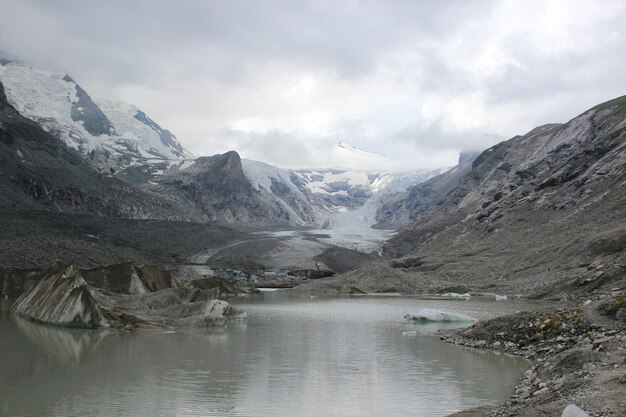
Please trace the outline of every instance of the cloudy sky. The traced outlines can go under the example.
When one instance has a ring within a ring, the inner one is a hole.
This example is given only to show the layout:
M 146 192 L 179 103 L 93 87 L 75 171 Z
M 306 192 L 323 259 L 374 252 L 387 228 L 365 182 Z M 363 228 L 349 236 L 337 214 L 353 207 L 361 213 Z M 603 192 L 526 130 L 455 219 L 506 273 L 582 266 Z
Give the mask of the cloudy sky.
M 350 166 L 356 168 L 408 170 L 454 165 L 459 151 L 481 149 L 547 122 L 564 122 L 596 104 L 626 93 L 626 2 L 621 0 L 501 1 L 476 0 L 418 1 L 293 0 L 277 1 L 126 1 L 0 0 L 0 52 L 30 63 L 69 72 L 92 96 L 132 102 L 177 135 L 182 144 L 197 154 L 208 155 L 235 149 L 244 157 L 290 167 Z M 354 156 L 335 146 L 339 140 L 388 158 Z

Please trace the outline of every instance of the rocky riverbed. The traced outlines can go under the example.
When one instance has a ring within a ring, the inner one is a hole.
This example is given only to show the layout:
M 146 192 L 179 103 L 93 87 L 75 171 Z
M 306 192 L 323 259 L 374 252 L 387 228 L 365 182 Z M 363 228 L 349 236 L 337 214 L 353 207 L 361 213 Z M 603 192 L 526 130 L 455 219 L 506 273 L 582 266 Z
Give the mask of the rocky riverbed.
M 481 321 L 466 329 L 441 332 L 441 339 L 449 343 L 475 348 L 488 349 L 525 357 L 535 361 L 535 365 L 525 373 L 516 388 L 515 392 L 504 404 L 494 408 L 483 408 L 459 413 L 454 416 L 514 416 L 525 417 L 561 415 L 568 405 L 574 404 L 593 417 L 626 415 L 626 296 L 623 289 L 604 292 L 556 307 L 530 312 L 524 312 L 485 321 Z

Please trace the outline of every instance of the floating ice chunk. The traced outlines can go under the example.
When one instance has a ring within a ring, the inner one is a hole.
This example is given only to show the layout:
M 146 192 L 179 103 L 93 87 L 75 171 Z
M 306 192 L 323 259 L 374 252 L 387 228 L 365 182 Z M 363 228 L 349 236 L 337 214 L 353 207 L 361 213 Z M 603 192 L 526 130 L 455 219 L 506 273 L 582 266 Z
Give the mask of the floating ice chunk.
M 416 331 L 403 331 L 402 334 L 402 336 L 410 337 L 414 337 L 418 334 L 417 333 Z
M 501 295 L 495 294 L 495 300 L 498 301 L 506 301 L 508 299 L 507 295 Z
M 477 320 L 467 315 L 456 313 L 452 313 L 429 309 L 422 309 L 416 314 L 407 314 L 403 317 L 407 320 L 413 321 L 430 322 L 472 322 Z
M 471 298 L 471 295 L 468 293 L 463 294 L 457 293 L 452 293 L 454 292 L 450 293 L 445 293 L 440 296 L 444 297 L 453 298 L 458 298 L 467 299 Z

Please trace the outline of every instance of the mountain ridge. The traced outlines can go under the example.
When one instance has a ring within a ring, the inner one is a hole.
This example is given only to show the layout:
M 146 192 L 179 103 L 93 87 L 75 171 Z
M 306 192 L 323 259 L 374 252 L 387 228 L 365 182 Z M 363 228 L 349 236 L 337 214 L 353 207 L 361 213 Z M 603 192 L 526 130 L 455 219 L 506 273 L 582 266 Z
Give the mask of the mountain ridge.
M 413 210 L 413 223 L 390 239 L 385 250 L 392 257 L 400 256 L 404 264 L 417 271 L 431 269 L 433 274 L 449 277 L 469 285 L 525 287 L 535 295 L 555 295 L 566 286 L 572 291 L 585 291 L 592 287 L 622 280 L 626 271 L 626 171 L 626 95 L 596 106 L 564 124 L 544 125 L 484 150 L 455 180 L 455 185 L 446 192 L 402 202 L 401 206 Z M 455 174 L 451 171 L 414 187 L 420 192 L 435 188 Z

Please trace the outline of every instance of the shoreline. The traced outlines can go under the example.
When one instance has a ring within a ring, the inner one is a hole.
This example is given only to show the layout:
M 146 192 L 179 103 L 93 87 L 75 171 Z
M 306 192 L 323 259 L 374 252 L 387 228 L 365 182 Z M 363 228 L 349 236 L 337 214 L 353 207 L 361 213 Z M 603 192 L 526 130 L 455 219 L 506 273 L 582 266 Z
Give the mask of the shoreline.
M 559 416 L 568 405 L 573 404 L 581 408 L 590 416 L 626 416 L 626 328 L 623 316 L 625 295 L 623 291 L 619 294 L 601 294 L 574 302 L 549 306 L 544 309 L 528 312 L 521 312 L 488 320 L 482 320 L 469 327 L 455 330 L 442 330 L 438 332 L 441 340 L 455 345 L 501 352 L 522 357 L 533 361 L 533 365 L 520 379 L 510 397 L 499 405 L 478 407 L 451 414 L 447 417 L 496 416 L 510 416 L 529 417 L 541 415 Z M 618 317 L 610 316 L 617 311 Z

